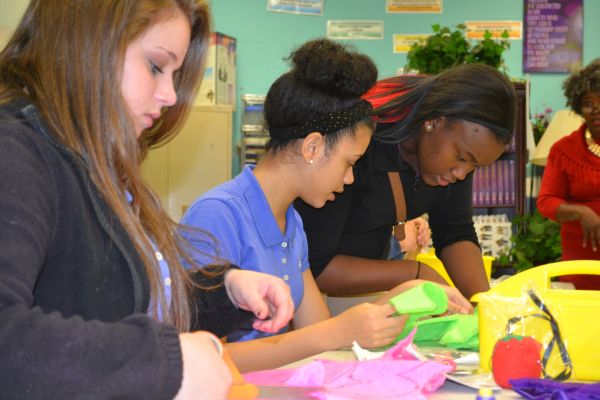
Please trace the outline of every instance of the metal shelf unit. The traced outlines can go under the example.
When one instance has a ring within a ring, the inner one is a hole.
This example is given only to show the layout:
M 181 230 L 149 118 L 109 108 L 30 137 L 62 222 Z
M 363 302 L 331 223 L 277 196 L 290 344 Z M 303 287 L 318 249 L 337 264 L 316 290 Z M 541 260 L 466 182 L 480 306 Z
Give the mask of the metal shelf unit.
M 242 141 L 241 158 L 243 165 L 250 164 L 256 164 L 261 156 L 265 153 L 266 145 L 269 139 L 269 135 L 265 128 L 264 123 L 263 109 L 265 99 L 265 95 L 249 94 L 242 95 L 243 111 L 241 123 Z

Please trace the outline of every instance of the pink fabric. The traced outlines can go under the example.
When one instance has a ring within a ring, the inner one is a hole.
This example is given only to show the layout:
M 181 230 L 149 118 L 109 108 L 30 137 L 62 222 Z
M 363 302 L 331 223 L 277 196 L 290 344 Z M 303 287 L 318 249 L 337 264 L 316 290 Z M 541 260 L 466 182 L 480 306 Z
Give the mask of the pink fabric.
M 298 368 L 282 369 L 261 371 L 245 374 L 244 378 L 249 382 L 257 385 L 274 386 L 313 387 L 320 388 L 312 394 L 313 398 L 330 400 L 355 398 L 384 399 L 400 398 L 407 399 L 426 399 L 426 395 L 438 389 L 445 382 L 445 373 L 452 369 L 448 366 L 431 361 L 418 361 L 406 351 L 406 347 L 411 343 L 414 332 L 389 350 L 379 359 L 364 361 L 351 361 L 315 360 L 308 364 Z

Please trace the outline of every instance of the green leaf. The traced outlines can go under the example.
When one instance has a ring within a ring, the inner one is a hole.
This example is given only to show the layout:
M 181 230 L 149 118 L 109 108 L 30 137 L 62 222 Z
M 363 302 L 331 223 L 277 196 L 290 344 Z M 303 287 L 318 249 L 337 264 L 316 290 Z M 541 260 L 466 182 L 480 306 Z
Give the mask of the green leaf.
M 465 24 L 456 24 L 456 30 L 452 31 L 449 27 L 433 24 L 432 29 L 434 33 L 421 45 L 411 47 L 407 55 L 407 69 L 416 70 L 421 73 L 435 74 L 453 66 L 465 63 L 480 63 L 507 70 L 503 57 L 503 52 L 511 46 L 508 39 L 508 32 L 503 32 L 502 40 L 494 40 L 490 32 L 486 31 L 482 40 L 470 42 L 465 36 L 466 28 Z
M 553 221 L 545 218 L 536 211 L 534 214 L 527 214 L 513 218 L 513 224 L 516 233 L 511 238 L 512 246 L 510 253 L 514 268 L 518 271 L 560 260 L 562 249 L 560 241 L 560 225 Z

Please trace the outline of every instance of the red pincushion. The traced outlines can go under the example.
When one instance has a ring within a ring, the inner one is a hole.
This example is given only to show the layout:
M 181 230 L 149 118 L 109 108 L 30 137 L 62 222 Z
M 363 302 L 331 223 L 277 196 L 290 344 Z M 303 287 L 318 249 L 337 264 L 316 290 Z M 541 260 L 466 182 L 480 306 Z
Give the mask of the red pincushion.
M 540 356 L 542 345 L 535 338 L 524 336 L 509 335 L 497 341 L 492 354 L 492 370 L 493 376 L 497 384 L 504 388 L 513 388 L 509 382 L 510 379 L 527 378 L 539 378 L 542 371 Z

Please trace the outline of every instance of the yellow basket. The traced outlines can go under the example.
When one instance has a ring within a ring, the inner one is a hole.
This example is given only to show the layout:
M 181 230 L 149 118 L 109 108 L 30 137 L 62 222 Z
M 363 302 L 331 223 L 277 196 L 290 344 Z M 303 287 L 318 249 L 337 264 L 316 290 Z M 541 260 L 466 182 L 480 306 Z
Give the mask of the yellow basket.
M 421 253 L 417 255 L 416 260 L 426 264 L 431 267 L 443 277 L 451 286 L 455 286 L 452 281 L 445 269 L 445 268 L 442 262 L 435 254 L 435 250 L 431 248 L 428 253 Z M 489 282 L 491 275 L 492 263 L 495 257 L 487 256 L 482 256 L 483 260 L 484 266 L 488 280 Z
M 527 294 L 527 290 L 532 289 L 551 313 L 556 321 L 573 366 L 571 379 L 596 381 L 600 380 L 600 291 L 554 289 L 550 288 L 551 278 L 574 274 L 600 275 L 600 261 L 580 260 L 576 261 L 566 261 L 544 265 L 527 270 L 509 278 L 487 292 L 473 296 L 472 301 L 477 302 L 479 306 L 480 366 L 484 371 L 490 371 L 491 364 L 490 359 L 496 342 L 507 334 L 506 330 L 509 320 L 519 317 L 527 317 L 519 321 L 515 334 L 534 337 L 545 347 L 553 335 L 548 321 L 531 316 L 536 313 L 541 314 L 540 308 L 533 303 Z M 564 365 L 555 345 L 547 367 L 548 374 L 554 376 L 563 369 Z

